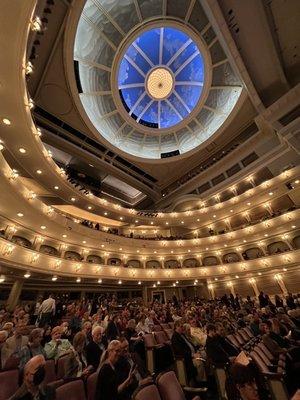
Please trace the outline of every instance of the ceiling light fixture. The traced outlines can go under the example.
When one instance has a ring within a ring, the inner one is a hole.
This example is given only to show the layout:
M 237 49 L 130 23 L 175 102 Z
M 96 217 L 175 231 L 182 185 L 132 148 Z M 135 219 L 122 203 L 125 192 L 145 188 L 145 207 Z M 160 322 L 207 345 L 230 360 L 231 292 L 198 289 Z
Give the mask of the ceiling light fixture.
M 65 238 L 68 236 L 65 234 L 63 234 L 62 237 Z
M 28 279 L 31 275 L 29 271 L 28 271 L 24 274 L 24 278 Z
M 5 277 L 6 276 L 2 275 L 0 277 L 0 283 L 3 283 L 5 281 Z
M 101 284 L 102 283 L 102 279 L 98 279 L 98 283 Z
M 46 228 L 46 226 L 43 225 L 39 227 L 42 229 L 43 230 L 47 229 Z
M 38 174 L 42 174 L 42 172 L 39 168 L 38 170 L 36 170 L 37 175 Z
M 19 217 L 23 217 L 24 215 L 24 214 L 20 212 L 16 215 Z
M 77 278 L 76 281 L 78 283 L 82 282 L 81 281 L 81 278 Z
M 52 281 L 57 281 L 58 278 L 55 274 L 52 278 Z
M 56 190 L 59 190 L 59 186 L 54 186 L 55 191 Z
M 27 153 L 25 152 L 27 151 L 23 148 L 19 148 L 19 152 L 23 154 Z
M 11 121 L 9 119 L 5 118 L 2 119 L 3 124 L 7 125 L 7 126 L 11 125 Z
M 73 196 L 70 200 L 73 202 L 77 201 L 76 200 Z

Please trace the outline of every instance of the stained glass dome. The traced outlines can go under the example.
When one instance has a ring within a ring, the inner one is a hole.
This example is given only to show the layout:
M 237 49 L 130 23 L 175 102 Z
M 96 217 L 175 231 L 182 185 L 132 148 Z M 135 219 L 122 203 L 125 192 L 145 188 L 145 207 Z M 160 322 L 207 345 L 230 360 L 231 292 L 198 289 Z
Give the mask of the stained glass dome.
M 184 31 L 171 27 L 161 27 L 147 30 L 140 35 L 127 47 L 121 60 L 118 71 L 118 88 L 122 103 L 130 116 L 140 124 L 153 128 L 169 128 L 179 123 L 193 111 L 201 96 L 204 80 L 204 61 L 198 46 Z

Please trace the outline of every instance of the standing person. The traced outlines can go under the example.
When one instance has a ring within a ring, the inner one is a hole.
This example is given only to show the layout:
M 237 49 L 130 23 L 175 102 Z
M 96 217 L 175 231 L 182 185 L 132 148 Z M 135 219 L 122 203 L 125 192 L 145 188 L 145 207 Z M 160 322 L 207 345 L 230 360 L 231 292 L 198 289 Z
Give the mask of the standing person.
M 34 307 L 34 311 L 32 317 L 31 315 L 31 319 L 30 323 L 33 324 L 31 325 L 38 324 L 38 320 L 40 309 L 42 302 L 42 297 L 40 296 L 38 296 L 36 303 Z
M 40 307 L 39 312 L 41 316 L 40 319 L 39 327 L 43 328 L 46 325 L 51 325 L 52 319 L 55 313 L 55 300 L 53 294 L 50 294 L 48 298 L 43 301 Z
M 129 373 L 125 381 L 118 386 L 117 374 L 116 376 L 115 365 L 119 359 L 120 351 L 120 342 L 117 340 L 112 340 L 109 344 L 103 358 L 103 363 L 100 369 L 96 386 L 95 400 L 116 400 L 118 397 L 118 393 L 120 393 L 130 385 L 132 381 L 135 371 L 134 367 L 131 368 Z
M 119 328 L 117 323 L 118 317 L 118 315 L 113 315 L 108 323 L 106 331 L 106 334 L 108 341 L 115 340 L 120 336 Z

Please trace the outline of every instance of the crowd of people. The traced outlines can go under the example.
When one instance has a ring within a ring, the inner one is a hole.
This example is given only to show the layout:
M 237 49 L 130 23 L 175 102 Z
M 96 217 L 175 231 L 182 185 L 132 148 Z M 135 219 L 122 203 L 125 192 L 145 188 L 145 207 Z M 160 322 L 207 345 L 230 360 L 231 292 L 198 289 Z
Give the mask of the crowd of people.
M 146 304 L 139 298 L 119 301 L 115 295 L 106 294 L 92 300 L 69 301 L 67 297 L 60 298 L 51 294 L 46 299 L 38 298 L 35 304 L 23 304 L 10 311 L 3 305 L 0 309 L 0 342 L 1 370 L 19 368 L 20 376 L 20 387 L 10 400 L 24 399 L 53 399 L 54 394 L 50 387 L 44 384 L 46 360 L 58 361 L 64 358 L 64 380 L 81 379 L 85 381 L 93 373 L 98 372 L 95 400 L 130 400 L 138 386 L 146 384 L 154 380 L 153 370 L 148 372 L 145 351 L 145 336 L 153 332 L 155 327 L 169 324 L 173 329 L 170 341 L 156 355 L 159 361 L 156 374 L 165 369 L 174 368 L 174 359 L 179 358 L 183 359 L 189 385 L 193 387 L 208 387 L 207 398 L 218 399 L 215 380 L 212 366 L 229 366 L 230 386 L 236 392 L 232 399 L 253 400 L 263 400 L 267 398 L 268 393 L 250 356 L 227 340 L 227 336 L 244 327 L 249 327 L 253 336 L 261 339 L 276 360 L 284 354 L 287 374 L 286 384 L 291 396 L 297 391 L 299 385 L 300 357 L 300 296 L 290 294 L 285 298 L 277 295 L 273 302 L 267 294 L 261 292 L 257 298 L 224 295 L 221 299 L 207 300 L 198 298 L 178 300 L 175 295 L 166 304 L 156 301 Z M 235 362 L 244 359 L 248 362 Z

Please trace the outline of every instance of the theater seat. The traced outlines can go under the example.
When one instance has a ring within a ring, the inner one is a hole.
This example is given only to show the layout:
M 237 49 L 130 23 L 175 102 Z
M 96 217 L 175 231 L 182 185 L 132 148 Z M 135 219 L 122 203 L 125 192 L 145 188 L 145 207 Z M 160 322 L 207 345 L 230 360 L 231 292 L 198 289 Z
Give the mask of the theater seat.
M 12 370 L 0 372 L 0 400 L 6 400 L 12 396 L 15 393 L 18 388 L 18 384 L 19 372 L 17 369 L 13 369 L 15 370 Z
M 83 381 L 81 380 L 76 380 L 67 383 L 57 388 L 55 394 L 56 392 L 55 399 L 58 400 L 86 400 L 86 398 Z
M 45 364 L 45 376 L 44 383 L 47 384 L 55 381 L 56 379 L 55 365 L 55 361 L 53 360 L 47 360 Z
M 133 400 L 161 400 L 161 398 L 158 389 L 155 384 L 149 384 L 151 385 L 143 386 L 139 387 L 135 392 L 133 395 Z
M 95 372 L 88 377 L 87 382 L 87 400 L 94 400 L 95 396 L 97 382 L 98 376 L 98 372 Z
M 160 374 L 157 378 L 157 384 L 160 395 L 162 400 L 185 400 L 186 397 L 182 388 L 174 372 L 175 371 L 170 371 Z M 189 392 L 194 391 L 192 390 L 198 391 L 200 390 L 204 392 L 207 390 L 205 389 L 197 389 L 189 388 Z M 200 396 L 195 396 L 192 400 L 200 400 Z
M 157 331 L 159 332 L 154 332 L 154 334 L 156 341 L 158 344 L 162 344 L 169 343 L 169 339 L 167 335 L 164 331 Z
M 61 379 L 64 378 L 65 374 L 65 364 L 67 357 L 68 356 L 61 356 L 57 361 L 57 374 L 56 372 L 57 379 Z

